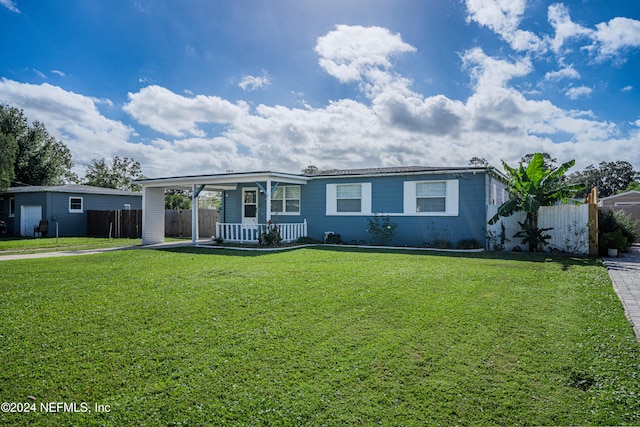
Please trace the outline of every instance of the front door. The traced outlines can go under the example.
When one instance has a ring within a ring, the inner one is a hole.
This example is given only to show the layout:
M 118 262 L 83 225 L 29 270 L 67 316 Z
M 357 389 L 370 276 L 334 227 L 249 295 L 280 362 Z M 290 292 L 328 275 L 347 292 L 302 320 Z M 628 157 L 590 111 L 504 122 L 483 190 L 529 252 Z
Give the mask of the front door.
M 31 206 L 21 206 L 20 229 L 20 236 L 33 236 L 34 228 L 39 225 L 39 221 L 42 220 L 42 206 L 38 205 Z
M 242 222 L 244 224 L 258 224 L 258 188 L 244 188 L 243 191 Z

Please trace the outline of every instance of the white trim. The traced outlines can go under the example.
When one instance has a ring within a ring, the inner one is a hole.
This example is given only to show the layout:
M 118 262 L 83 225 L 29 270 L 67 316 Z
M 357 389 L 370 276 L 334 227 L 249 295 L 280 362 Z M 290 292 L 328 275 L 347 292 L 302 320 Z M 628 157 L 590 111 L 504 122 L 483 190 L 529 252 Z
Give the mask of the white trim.
M 372 182 L 342 182 L 338 184 L 326 184 L 326 216 L 367 216 L 372 214 Z M 360 212 L 337 212 L 337 185 L 361 185 L 361 208 Z
M 404 181 L 404 198 L 403 203 L 404 209 L 404 213 L 397 216 L 459 216 L 459 180 L 435 180 L 431 181 L 427 180 L 422 180 L 420 181 Z M 416 187 L 418 183 L 422 183 L 425 182 L 446 182 L 445 212 L 416 212 Z M 387 214 L 391 216 L 395 214 Z
M 84 204 L 83 197 L 75 196 L 69 196 L 69 201 L 68 208 L 69 206 L 68 212 L 71 213 L 83 213 L 84 211 Z M 79 199 L 81 207 L 77 209 L 72 208 L 72 199 Z
M 282 183 L 304 185 L 311 179 L 305 176 L 273 172 L 248 172 L 246 173 L 234 173 L 214 175 L 187 176 L 179 177 L 172 177 L 142 180 L 134 181 L 145 187 L 162 187 L 171 188 L 175 186 L 181 187 L 188 186 L 190 187 L 192 184 L 205 185 L 205 190 L 235 190 L 240 183 L 246 183 L 265 182 L 269 180 Z

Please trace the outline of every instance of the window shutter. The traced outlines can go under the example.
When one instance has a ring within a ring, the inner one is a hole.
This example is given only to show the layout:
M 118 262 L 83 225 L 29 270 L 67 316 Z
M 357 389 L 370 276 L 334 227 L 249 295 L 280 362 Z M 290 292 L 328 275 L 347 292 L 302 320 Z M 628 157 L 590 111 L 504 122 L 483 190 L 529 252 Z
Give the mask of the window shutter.
M 404 184 L 404 195 L 403 193 L 404 201 L 404 213 L 416 213 L 416 181 L 405 181 Z
M 326 215 L 331 215 L 337 213 L 337 199 L 336 184 L 326 184 Z
M 447 180 L 446 183 L 446 214 L 454 216 L 458 216 L 459 212 L 459 180 Z

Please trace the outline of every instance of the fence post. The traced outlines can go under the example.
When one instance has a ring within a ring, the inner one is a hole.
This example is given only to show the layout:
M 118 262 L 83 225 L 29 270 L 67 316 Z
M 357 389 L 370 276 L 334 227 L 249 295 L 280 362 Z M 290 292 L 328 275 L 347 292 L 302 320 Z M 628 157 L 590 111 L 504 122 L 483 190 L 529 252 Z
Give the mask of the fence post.
M 589 245 L 589 256 L 598 256 L 599 252 L 598 243 L 598 194 L 597 187 L 593 187 L 590 193 L 587 198 L 586 202 L 589 206 L 588 215 L 589 239 L 588 237 Z

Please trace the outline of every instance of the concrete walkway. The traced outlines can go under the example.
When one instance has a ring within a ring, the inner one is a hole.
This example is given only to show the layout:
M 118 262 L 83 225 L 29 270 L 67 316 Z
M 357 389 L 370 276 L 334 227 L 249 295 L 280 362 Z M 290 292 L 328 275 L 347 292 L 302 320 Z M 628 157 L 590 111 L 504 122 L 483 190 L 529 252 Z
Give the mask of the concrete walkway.
M 603 258 L 604 263 L 607 268 L 615 290 L 624 307 L 626 314 L 632 325 L 637 338 L 640 340 L 640 246 L 632 246 L 629 253 L 625 253 L 616 258 Z

